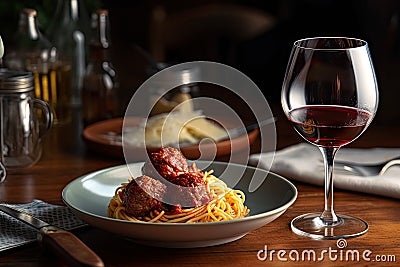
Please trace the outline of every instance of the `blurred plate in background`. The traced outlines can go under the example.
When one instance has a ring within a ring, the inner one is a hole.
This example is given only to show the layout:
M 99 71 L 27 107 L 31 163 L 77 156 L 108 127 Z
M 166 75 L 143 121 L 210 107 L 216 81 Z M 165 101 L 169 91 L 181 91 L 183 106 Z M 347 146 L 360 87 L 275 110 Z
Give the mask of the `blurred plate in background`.
M 124 158 L 124 154 L 122 144 L 122 129 L 124 121 L 124 118 L 116 118 L 95 123 L 86 127 L 83 132 L 83 137 L 87 144 L 90 150 L 108 156 L 119 158 Z M 184 146 L 180 146 L 180 149 L 186 158 L 191 159 L 197 159 L 201 157 L 203 159 L 212 159 L 216 157 L 225 156 L 244 150 L 254 143 L 259 134 L 259 130 L 258 128 L 251 131 L 247 134 L 242 135 L 232 139 L 223 140 L 215 143 L 206 143 L 196 144 Z M 146 148 L 132 145 L 133 146 L 126 146 L 125 151 L 131 160 L 144 161 L 147 157 L 147 153 L 156 151 L 159 147 L 151 147 L 147 146 Z M 144 119 L 140 117 L 132 117 L 125 120 L 125 125 L 135 127 Z

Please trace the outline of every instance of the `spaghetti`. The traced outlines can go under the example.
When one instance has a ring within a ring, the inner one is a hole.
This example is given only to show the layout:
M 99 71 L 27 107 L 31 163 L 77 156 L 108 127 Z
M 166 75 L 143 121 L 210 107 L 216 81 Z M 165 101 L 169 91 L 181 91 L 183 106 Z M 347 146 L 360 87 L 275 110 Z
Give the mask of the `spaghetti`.
M 207 186 L 207 190 L 212 197 L 211 201 L 205 205 L 193 208 L 183 209 L 181 213 L 175 214 L 169 214 L 164 210 L 151 210 L 148 216 L 140 217 L 133 216 L 126 212 L 122 199 L 123 194 L 126 187 L 131 180 L 125 183 L 123 183 L 117 188 L 113 197 L 109 202 L 108 211 L 108 217 L 132 221 L 167 223 L 186 223 L 209 222 L 214 222 L 242 218 L 248 215 L 250 211 L 244 203 L 245 201 L 245 194 L 240 190 L 230 188 L 221 180 L 213 175 L 212 176 L 213 171 L 204 172 L 204 177 Z

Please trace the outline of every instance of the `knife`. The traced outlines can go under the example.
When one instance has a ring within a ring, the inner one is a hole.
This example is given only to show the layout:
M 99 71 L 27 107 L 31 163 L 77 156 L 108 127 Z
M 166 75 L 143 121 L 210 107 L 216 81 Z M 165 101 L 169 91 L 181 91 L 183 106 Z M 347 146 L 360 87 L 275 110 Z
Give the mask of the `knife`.
M 87 246 L 83 242 L 70 232 L 61 229 L 37 218 L 28 213 L 6 206 L 0 204 L 0 210 L 38 230 L 38 240 L 42 243 L 44 247 L 51 249 L 56 253 L 67 261 L 72 266 L 104 267 L 104 264 L 100 257 L 97 255 Z

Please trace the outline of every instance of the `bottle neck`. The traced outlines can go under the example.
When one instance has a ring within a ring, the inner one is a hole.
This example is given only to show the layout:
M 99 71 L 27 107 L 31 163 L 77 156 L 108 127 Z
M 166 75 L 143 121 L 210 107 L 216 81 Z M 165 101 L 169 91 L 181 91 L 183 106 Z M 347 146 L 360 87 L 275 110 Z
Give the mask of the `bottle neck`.
M 100 44 L 101 44 L 103 48 L 107 48 L 110 46 L 109 39 L 108 17 L 108 16 L 104 14 L 99 14 L 98 23 L 98 31 Z
M 55 39 L 64 39 L 68 37 L 69 38 L 73 31 L 78 30 L 84 33 L 86 39 L 89 36 L 86 36 L 89 32 L 89 20 L 87 12 L 83 1 L 75 0 L 58 0 L 56 10 L 54 15 L 47 29 L 46 34 L 52 41 Z
M 109 24 L 108 11 L 106 10 L 97 10 L 95 14 L 93 15 L 92 20 L 93 37 L 91 40 L 91 44 L 95 46 L 100 46 L 105 49 L 108 49 L 110 46 L 110 33 Z
M 43 60 L 51 59 L 53 61 L 57 59 L 57 55 L 58 53 L 55 48 L 44 35 L 40 32 L 37 21 L 37 12 L 33 9 L 26 8 L 21 11 L 18 26 L 18 30 L 14 36 L 14 47 L 12 50 L 17 50 L 24 51 L 24 53 L 30 53 L 35 54 L 40 53 L 40 57 L 43 57 Z
M 93 18 L 92 23 L 94 34 L 92 39 L 90 43 L 90 52 L 92 56 L 92 60 L 97 61 L 108 61 L 109 57 L 109 49 L 111 46 L 109 30 L 108 10 L 97 10 Z
M 69 14 L 72 20 L 74 21 L 78 21 L 79 19 L 79 10 L 80 6 L 79 5 L 79 1 L 77 0 L 71 0 L 69 1 L 65 1 L 69 6 L 69 10 L 70 14 Z
M 40 33 L 37 25 L 36 16 L 29 14 L 22 13 L 20 17 L 19 26 L 19 32 L 29 37 L 29 39 L 36 40 L 40 38 Z
M 58 3 L 58 8 L 56 12 L 55 18 L 58 19 L 62 18 L 70 20 L 78 23 L 82 16 L 85 11 L 83 6 L 80 2 L 79 0 L 60 0 Z M 87 18 L 82 18 L 85 19 Z

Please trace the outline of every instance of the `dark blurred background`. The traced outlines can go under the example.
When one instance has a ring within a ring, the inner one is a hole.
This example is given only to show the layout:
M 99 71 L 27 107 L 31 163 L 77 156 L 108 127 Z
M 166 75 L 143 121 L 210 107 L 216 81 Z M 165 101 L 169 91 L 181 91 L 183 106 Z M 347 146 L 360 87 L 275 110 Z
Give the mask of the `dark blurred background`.
M 345 36 L 365 39 L 369 44 L 378 80 L 380 95 L 380 104 L 378 113 L 374 123 L 385 124 L 400 124 L 400 114 L 399 105 L 400 91 L 397 85 L 400 78 L 400 42 L 399 21 L 400 1 L 396 0 L 272 0 L 264 1 L 246 0 L 230 1 L 226 0 L 216 1 L 199 0 L 185 1 L 172 0 L 166 1 L 83 0 L 89 13 L 98 8 L 109 8 L 113 43 L 112 52 L 112 60 L 118 72 L 121 85 L 128 95 L 133 94 L 135 90 L 149 75 L 156 62 L 177 63 L 196 60 L 208 60 L 224 63 L 234 67 L 250 77 L 261 89 L 269 102 L 279 105 L 281 84 L 292 44 L 296 39 L 317 36 Z M 11 36 L 16 30 L 19 11 L 25 6 L 38 9 L 40 26 L 44 32 L 53 13 L 57 2 L 53 0 L 0 0 L 0 33 L 6 46 L 12 45 Z

